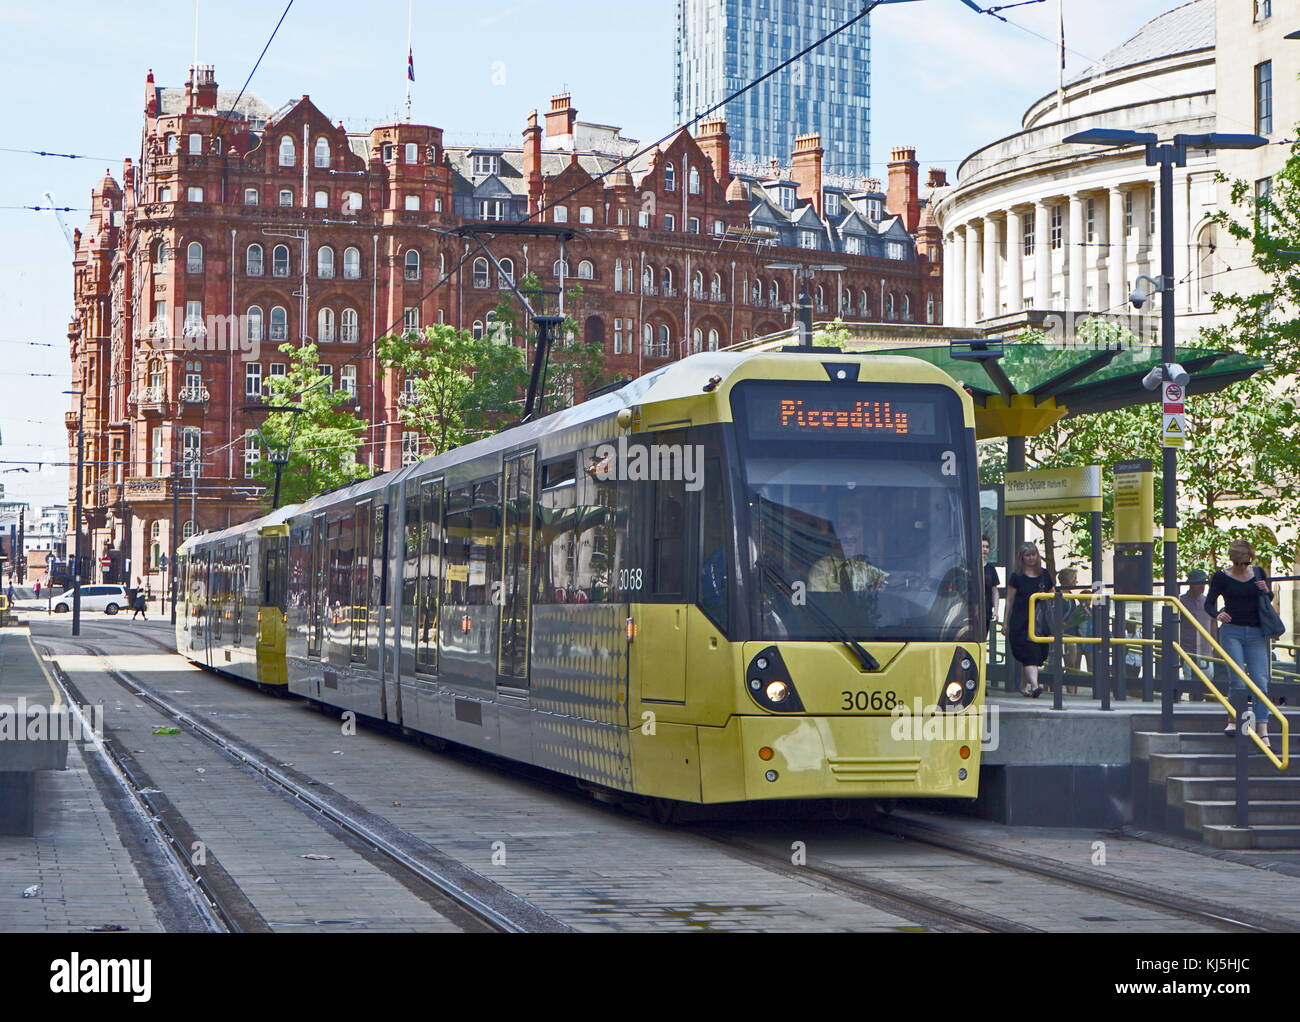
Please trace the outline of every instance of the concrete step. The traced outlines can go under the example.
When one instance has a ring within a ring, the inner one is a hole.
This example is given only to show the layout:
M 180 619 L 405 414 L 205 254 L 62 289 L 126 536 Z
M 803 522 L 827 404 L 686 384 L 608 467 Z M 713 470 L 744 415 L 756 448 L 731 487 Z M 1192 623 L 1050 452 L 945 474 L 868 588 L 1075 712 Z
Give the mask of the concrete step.
M 1137 758 L 1148 758 L 1155 754 L 1173 754 L 1196 753 L 1233 754 L 1235 738 L 1225 735 L 1221 728 L 1215 731 L 1162 733 L 1146 732 L 1135 732 L 1133 736 L 1133 755 Z M 1289 744 L 1292 757 L 1300 756 L 1300 727 L 1293 727 L 1290 735 Z M 1280 752 L 1280 730 L 1275 724 L 1269 728 L 1272 745 L 1275 752 Z M 1252 744 L 1252 755 L 1257 754 L 1257 748 Z
M 1279 849 L 1300 848 L 1300 826 L 1281 824 L 1262 824 L 1257 826 L 1253 824 L 1249 828 L 1240 829 L 1227 825 L 1216 824 L 1205 827 L 1203 832 L 1205 842 L 1212 847 L 1227 849 Z
M 1193 801 L 1222 801 L 1235 799 L 1235 778 L 1227 774 L 1219 776 L 1176 776 L 1168 778 L 1166 785 L 1168 805 L 1180 808 Z M 1252 800 L 1300 800 L 1300 778 L 1282 775 L 1271 777 L 1252 777 L 1248 783 L 1248 797 Z
M 1162 783 L 1173 777 L 1199 776 L 1206 777 L 1235 777 L 1235 755 L 1230 752 L 1218 753 L 1198 753 L 1154 754 L 1149 758 L 1148 777 L 1152 783 Z M 1300 757 L 1292 757 L 1286 770 L 1280 770 L 1261 752 L 1257 751 L 1249 757 L 1249 774 L 1252 778 L 1283 777 L 1300 777 Z
M 1184 819 L 1186 827 L 1191 830 L 1200 830 L 1212 825 L 1232 825 L 1235 820 L 1236 806 L 1234 801 L 1228 800 L 1191 801 L 1184 805 Z M 1258 824 L 1300 826 L 1300 800 L 1251 800 L 1249 807 L 1249 820 L 1252 826 Z
M 1175 711 L 1174 722 L 1174 733 L 1202 733 L 1221 732 L 1227 721 L 1227 714 L 1216 704 L 1196 704 L 1206 709 L 1195 711 Z M 1160 728 L 1160 716 L 1158 709 L 1153 713 L 1138 712 L 1132 715 L 1132 725 L 1135 732 L 1158 733 Z M 1300 714 L 1291 708 L 1279 706 L 1280 710 L 1286 715 L 1293 733 L 1300 732 Z M 1276 718 L 1272 718 L 1271 730 L 1278 730 Z

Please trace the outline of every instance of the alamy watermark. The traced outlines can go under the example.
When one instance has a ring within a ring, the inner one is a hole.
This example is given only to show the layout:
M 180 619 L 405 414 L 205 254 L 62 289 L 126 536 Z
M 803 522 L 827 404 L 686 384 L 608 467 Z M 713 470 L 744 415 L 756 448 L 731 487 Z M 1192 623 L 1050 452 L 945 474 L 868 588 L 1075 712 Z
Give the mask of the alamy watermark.
M 88 741 L 96 744 L 102 739 L 104 714 L 102 705 L 81 706 L 79 712 L 61 707 L 52 708 L 42 704 L 30 702 L 24 697 L 19 697 L 15 703 L 0 703 L 0 741 Z
M 686 491 L 695 492 L 703 488 L 704 447 L 698 444 L 661 444 L 629 445 L 626 437 L 619 437 L 617 444 L 605 443 L 596 447 L 589 468 L 590 473 L 599 481 L 682 481 Z
M 154 319 L 136 343 L 142 351 L 175 349 L 198 352 L 227 352 L 239 355 L 243 362 L 260 361 L 262 344 L 265 339 L 277 345 L 289 340 L 287 329 L 269 325 L 265 318 L 243 314 L 194 316 L 177 309 L 165 319 Z
M 934 705 L 926 706 L 921 697 L 916 697 L 911 707 L 901 701 L 892 708 L 890 736 L 895 741 L 909 741 L 978 742 L 984 751 L 996 751 L 1000 743 L 999 706 L 986 704 L 957 711 L 945 711 Z

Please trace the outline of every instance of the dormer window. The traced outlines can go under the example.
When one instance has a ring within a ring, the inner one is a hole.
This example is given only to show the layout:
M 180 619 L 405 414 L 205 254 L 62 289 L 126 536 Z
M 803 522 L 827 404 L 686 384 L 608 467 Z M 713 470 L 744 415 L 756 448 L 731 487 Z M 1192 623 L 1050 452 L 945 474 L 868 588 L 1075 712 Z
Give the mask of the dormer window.
M 473 172 L 475 176 L 489 176 L 498 173 L 498 157 L 494 155 L 475 155 L 473 158 Z
M 845 238 L 844 243 L 844 249 L 847 254 L 858 255 L 862 254 L 862 240 L 859 236 L 850 235 Z
M 688 177 L 688 186 L 690 194 L 700 194 L 701 190 L 701 179 L 698 168 L 690 167 Z
M 665 167 L 663 177 L 665 191 L 671 192 L 676 190 L 676 172 L 674 163 L 668 163 Z
M 824 193 L 824 209 L 826 214 L 832 216 L 838 216 L 840 212 L 840 197 L 838 193 L 830 192 Z
M 808 249 L 817 249 L 817 232 L 804 230 L 799 232 L 799 244 L 801 248 Z
M 417 143 L 407 143 L 405 146 L 405 162 L 409 164 L 415 164 L 419 162 L 419 148 Z
M 323 136 L 318 138 L 315 144 L 313 161 L 314 167 L 320 169 L 329 168 L 331 157 L 329 144 L 327 139 Z
M 394 148 L 392 143 L 384 143 L 382 146 L 382 159 L 385 163 L 393 161 Z
M 295 165 L 296 159 L 296 149 L 294 141 L 291 136 L 286 135 L 281 138 L 279 146 L 278 159 L 279 166 L 284 167 L 291 167 Z
M 783 187 L 778 190 L 780 206 L 787 211 L 796 209 L 796 190 L 792 187 Z

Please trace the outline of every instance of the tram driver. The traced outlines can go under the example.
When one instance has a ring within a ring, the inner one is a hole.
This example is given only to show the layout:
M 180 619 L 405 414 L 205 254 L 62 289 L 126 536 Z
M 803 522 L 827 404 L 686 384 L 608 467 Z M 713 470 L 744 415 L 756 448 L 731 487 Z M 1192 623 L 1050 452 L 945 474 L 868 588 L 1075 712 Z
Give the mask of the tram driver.
M 810 573 L 808 585 L 809 592 L 863 592 L 880 590 L 889 574 L 870 562 L 867 546 L 867 516 L 861 505 L 861 498 L 851 495 L 841 500 L 831 519 L 836 548 L 815 562 Z

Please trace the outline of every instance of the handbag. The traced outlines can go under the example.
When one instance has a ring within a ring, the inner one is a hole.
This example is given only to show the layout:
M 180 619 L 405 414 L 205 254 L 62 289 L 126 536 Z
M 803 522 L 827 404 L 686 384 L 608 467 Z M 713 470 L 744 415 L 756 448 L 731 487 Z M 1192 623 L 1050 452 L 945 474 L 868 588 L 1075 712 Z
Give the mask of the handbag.
M 1260 592 L 1258 614 L 1261 632 L 1267 639 L 1277 639 L 1285 632 L 1286 628 L 1279 615 L 1273 606 L 1267 593 Z M 1262 570 L 1256 566 L 1256 579 L 1266 577 Z
M 1057 637 L 1057 633 L 1053 628 L 1052 602 L 1048 601 L 1038 601 L 1035 612 L 1035 630 L 1038 635 L 1043 636 Z M 1051 584 L 1049 580 L 1045 589 L 1041 580 L 1046 580 L 1048 577 L 1045 571 L 1040 578 L 1040 592 L 1051 590 Z

